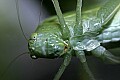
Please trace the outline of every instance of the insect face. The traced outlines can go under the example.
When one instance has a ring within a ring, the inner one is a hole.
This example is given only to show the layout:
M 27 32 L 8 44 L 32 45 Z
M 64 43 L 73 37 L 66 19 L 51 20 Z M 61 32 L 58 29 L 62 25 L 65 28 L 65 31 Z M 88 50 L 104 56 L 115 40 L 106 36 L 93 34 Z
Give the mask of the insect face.
M 29 45 L 28 43 L 29 47 L 29 49 L 31 53 L 32 54 L 30 54 L 32 58 L 40 58 L 38 57 L 43 58 L 53 58 L 61 56 L 64 52 L 65 54 L 67 43 L 61 39 L 56 35 L 47 33 L 46 34 L 38 33 L 33 33 L 29 41 Z

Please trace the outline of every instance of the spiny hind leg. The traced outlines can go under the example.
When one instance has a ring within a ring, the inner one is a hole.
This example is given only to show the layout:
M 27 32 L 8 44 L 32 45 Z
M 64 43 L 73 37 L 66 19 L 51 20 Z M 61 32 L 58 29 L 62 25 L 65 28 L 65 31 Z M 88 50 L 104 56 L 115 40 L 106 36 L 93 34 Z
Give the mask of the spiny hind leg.
M 82 28 L 82 24 L 81 20 L 82 22 L 81 14 L 82 2 L 82 0 L 77 0 L 76 11 L 76 22 L 74 28 L 74 35 L 77 36 L 81 34 L 82 34 L 83 26 Z
M 117 57 L 112 54 L 103 47 L 101 46 L 97 47 L 96 49 L 92 50 L 92 54 L 97 57 L 101 58 L 103 61 L 108 63 L 109 62 L 115 64 L 116 63 L 120 63 L 120 57 Z
M 55 76 L 53 80 L 59 80 L 65 69 L 69 64 L 71 60 L 72 55 L 70 54 L 72 53 L 68 53 L 66 56 L 65 54 L 64 61 L 60 67 L 59 70 Z
M 76 55 L 80 60 L 82 64 L 83 69 L 85 70 L 88 75 L 89 79 L 91 80 L 95 80 L 95 79 L 91 71 L 90 70 L 86 61 L 86 59 L 84 51 L 78 51 L 77 50 Z

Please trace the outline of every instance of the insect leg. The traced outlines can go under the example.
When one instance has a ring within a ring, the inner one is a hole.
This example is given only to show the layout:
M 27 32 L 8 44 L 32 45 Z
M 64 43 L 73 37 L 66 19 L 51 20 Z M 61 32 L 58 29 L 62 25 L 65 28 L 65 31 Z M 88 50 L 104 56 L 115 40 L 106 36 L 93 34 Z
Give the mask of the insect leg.
M 101 46 L 97 47 L 96 49 L 92 50 L 92 54 L 95 56 L 100 58 L 104 61 L 108 63 L 108 62 L 113 63 L 120 63 L 120 57 L 117 57 L 113 55 L 103 47 Z
M 74 32 L 76 36 L 80 34 L 82 34 L 83 28 L 82 30 L 81 19 L 82 21 L 81 16 L 81 12 L 82 4 L 82 0 L 77 0 L 76 13 L 76 23 L 74 27 Z
M 81 10 L 82 4 L 82 0 L 77 0 L 76 13 L 76 25 L 79 25 L 77 26 L 81 25 Z
M 76 55 L 80 60 L 82 64 L 83 69 L 85 70 L 88 75 L 88 76 L 91 80 L 95 80 L 95 79 L 91 71 L 90 70 L 86 61 L 86 59 L 84 51 L 78 51 L 77 50 Z
M 53 80 L 59 80 L 65 69 L 69 64 L 71 60 L 72 55 L 70 54 L 72 53 L 68 53 L 64 58 L 64 61 L 60 67 L 59 70 L 55 76 Z
M 120 0 L 114 0 L 116 1 L 112 0 L 109 0 L 107 3 L 98 10 L 97 16 L 101 21 L 102 25 L 104 25 L 113 17 L 120 7 Z
M 52 0 L 53 3 L 58 17 L 58 19 L 60 23 L 62 31 L 63 37 L 65 39 L 70 37 L 70 32 L 68 27 L 65 22 L 64 18 L 62 14 L 62 12 L 60 8 L 58 0 Z

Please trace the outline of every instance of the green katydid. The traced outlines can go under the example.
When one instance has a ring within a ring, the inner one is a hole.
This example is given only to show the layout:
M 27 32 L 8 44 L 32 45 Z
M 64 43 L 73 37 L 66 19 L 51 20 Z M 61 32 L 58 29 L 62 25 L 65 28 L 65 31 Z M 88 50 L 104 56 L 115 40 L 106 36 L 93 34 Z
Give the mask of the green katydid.
M 58 0 L 52 0 L 53 3 L 57 14 L 58 15 L 45 20 L 44 22 L 40 24 L 36 30 L 31 36 L 28 42 L 28 46 L 30 53 L 30 54 L 33 59 L 40 58 L 51 58 L 51 59 L 60 57 L 64 58 L 63 64 L 61 66 L 59 70 L 53 80 L 59 80 L 65 69 L 69 64 L 73 55 L 80 59 L 81 64 L 88 75 L 90 79 L 95 80 L 95 79 L 90 70 L 87 64 L 87 61 L 85 55 L 89 54 L 84 52 L 84 51 L 88 52 L 92 52 L 88 55 L 92 55 L 97 57 L 105 61 L 105 60 L 109 61 L 113 63 L 120 63 L 120 58 L 113 55 L 109 52 L 102 46 L 101 47 L 101 43 L 106 43 L 119 41 L 120 39 L 120 35 L 119 37 L 120 31 L 120 18 L 119 20 L 120 14 L 120 0 L 112 1 L 114 0 L 109 0 L 104 6 L 97 8 L 96 8 L 82 12 L 81 10 L 82 6 L 82 0 L 77 0 L 76 12 L 68 15 L 63 15 L 59 6 L 59 4 Z
M 103 6 L 98 9 L 95 9 L 87 11 L 82 13 L 81 11 L 82 5 L 82 0 L 77 0 L 76 13 L 72 14 L 68 16 L 63 16 L 63 15 L 60 9 L 58 0 L 52 0 L 53 3 L 57 14 L 57 18 L 52 18 L 43 22 L 43 23 L 39 25 L 35 32 L 31 35 L 31 37 L 29 41 L 29 45 L 28 47 L 30 51 L 30 56 L 31 54 L 32 58 L 50 58 L 63 57 L 64 59 L 63 63 L 60 68 L 54 79 L 55 80 L 59 80 L 66 67 L 67 67 L 70 62 L 72 55 L 76 55 L 80 60 L 84 69 L 85 69 L 89 76 L 92 80 L 96 80 L 95 79 L 92 74 L 87 65 L 85 54 L 88 54 L 83 51 L 91 51 L 91 55 L 93 55 L 100 58 L 104 60 L 108 60 L 114 63 L 120 63 L 120 58 L 118 57 L 116 57 L 109 52 L 102 46 L 101 47 L 101 43 L 104 43 L 118 41 L 120 40 L 120 35 L 119 37 L 120 31 L 120 18 L 119 20 L 120 14 L 120 0 L 115 0 L 117 1 L 110 0 Z M 108 22 L 112 21 L 111 22 L 111 23 Z M 93 13 L 95 14 L 90 14 Z

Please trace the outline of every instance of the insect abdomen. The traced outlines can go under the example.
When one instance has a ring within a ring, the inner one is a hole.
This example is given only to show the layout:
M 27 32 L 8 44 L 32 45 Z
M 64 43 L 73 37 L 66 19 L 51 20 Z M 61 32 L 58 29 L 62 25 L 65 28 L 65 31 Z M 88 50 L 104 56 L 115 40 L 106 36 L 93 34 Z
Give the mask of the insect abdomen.
M 120 27 L 119 25 L 119 29 L 111 32 L 112 31 L 107 31 L 103 33 L 98 36 L 98 40 L 102 43 L 113 42 L 119 41 L 120 39 Z
M 120 8 L 118 11 L 110 22 L 111 23 L 109 23 L 105 25 L 106 27 L 107 28 L 103 30 L 101 34 L 97 36 L 98 40 L 102 43 L 113 42 L 120 41 Z

